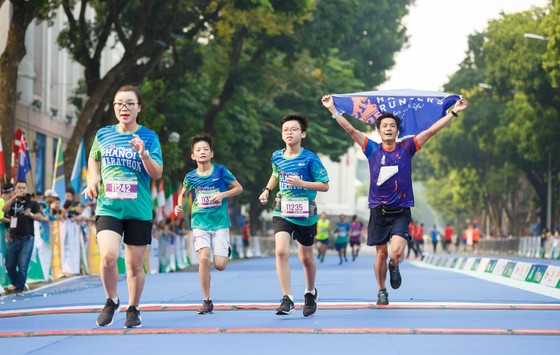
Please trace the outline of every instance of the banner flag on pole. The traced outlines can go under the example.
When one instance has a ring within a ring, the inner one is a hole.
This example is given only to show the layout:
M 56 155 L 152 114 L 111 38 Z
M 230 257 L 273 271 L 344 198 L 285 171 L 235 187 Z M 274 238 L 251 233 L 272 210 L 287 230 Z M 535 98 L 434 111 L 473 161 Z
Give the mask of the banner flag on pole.
M 5 162 L 3 149 L 2 145 L 1 136 L 0 138 L 0 179 L 4 177 L 6 173 Z
M 159 182 L 157 200 L 158 205 L 157 207 L 156 214 L 156 218 L 158 222 L 165 219 L 165 217 L 166 217 L 164 212 L 166 199 L 165 197 L 164 186 L 164 180 L 163 178 L 159 180 Z
M 57 145 L 55 165 L 54 164 L 53 174 L 52 189 L 58 194 L 60 199 L 61 205 L 64 205 L 65 201 L 66 187 L 64 172 L 64 162 L 62 148 L 62 141 L 61 137 L 59 137 Z
M 87 165 L 86 154 L 84 144 L 84 140 L 82 137 L 76 156 L 71 176 L 70 185 L 75 192 L 81 196 L 81 201 L 84 205 L 86 202 L 86 198 L 85 194 L 80 194 L 87 186 Z
M 165 216 L 173 219 L 175 218 L 174 211 L 174 193 L 173 184 L 170 180 L 167 184 L 165 191 L 165 203 L 164 212 Z
M 21 144 L 21 139 L 22 133 L 21 129 L 17 129 L 15 133 L 14 138 L 12 141 L 12 145 L 11 164 L 11 173 L 12 179 L 15 179 L 18 175 L 18 171 L 17 173 L 18 168 L 19 148 Z
M 335 106 L 338 112 L 344 112 L 363 122 L 374 125 L 378 117 L 385 113 L 391 113 L 400 118 L 402 122 L 399 131 L 399 137 L 403 138 L 415 135 L 427 129 L 435 122 L 445 115 L 450 108 L 460 99 L 459 95 L 441 92 L 427 91 L 408 89 L 400 89 L 398 90 L 389 90 L 362 92 L 345 94 L 334 94 L 332 95 Z
M 25 133 L 21 130 L 18 129 L 15 134 L 13 146 L 15 152 L 14 155 L 17 156 L 17 180 L 22 181 L 27 181 L 26 176 L 29 171 L 31 171 L 31 166 L 29 154 L 27 144 Z

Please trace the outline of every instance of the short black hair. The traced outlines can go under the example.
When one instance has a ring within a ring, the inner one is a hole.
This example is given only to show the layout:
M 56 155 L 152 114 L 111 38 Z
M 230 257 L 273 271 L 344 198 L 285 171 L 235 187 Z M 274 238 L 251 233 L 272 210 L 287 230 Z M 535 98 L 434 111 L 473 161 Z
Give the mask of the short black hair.
M 213 140 L 212 136 L 206 133 L 200 133 L 190 138 L 191 152 L 194 150 L 194 146 L 199 142 L 203 141 L 208 143 L 209 146 L 211 151 L 213 151 Z
M 303 115 L 299 113 L 291 113 L 281 118 L 280 126 L 281 130 L 284 124 L 289 121 L 296 120 L 299 122 L 302 132 L 303 132 L 307 131 L 309 120 Z
M 380 129 L 381 121 L 386 118 L 393 118 L 396 122 L 398 128 L 400 129 L 401 121 L 401 119 L 397 116 L 391 113 L 384 113 L 376 119 L 375 126 L 376 124 L 377 129 Z

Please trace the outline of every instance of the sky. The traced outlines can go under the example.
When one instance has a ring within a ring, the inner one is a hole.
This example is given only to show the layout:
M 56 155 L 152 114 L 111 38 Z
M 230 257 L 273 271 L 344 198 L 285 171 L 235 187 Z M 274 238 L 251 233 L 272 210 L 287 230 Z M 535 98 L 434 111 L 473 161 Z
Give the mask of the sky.
M 458 70 L 459 65 L 465 57 L 468 35 L 485 30 L 489 21 L 493 19 L 500 19 L 500 12 L 513 13 L 528 10 L 533 6 L 545 7 L 549 0 L 416 0 L 415 5 L 410 8 L 409 15 L 403 19 L 409 36 L 409 46 L 397 54 L 395 58 L 396 64 L 388 73 L 389 79 L 377 88 L 381 90 L 410 88 L 421 90 L 440 91 L 451 75 Z

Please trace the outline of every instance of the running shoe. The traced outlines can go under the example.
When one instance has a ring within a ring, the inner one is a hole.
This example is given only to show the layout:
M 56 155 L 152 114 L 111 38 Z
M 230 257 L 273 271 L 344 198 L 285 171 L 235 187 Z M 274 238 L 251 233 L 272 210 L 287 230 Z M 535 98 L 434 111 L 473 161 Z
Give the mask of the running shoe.
M 118 300 L 116 304 L 112 299 L 108 298 L 103 309 L 99 314 L 96 322 L 98 326 L 110 326 L 113 322 L 114 313 L 115 314 L 120 312 L 120 300 Z
M 402 279 L 400 274 L 399 267 L 398 265 L 394 267 L 391 264 L 390 259 L 388 267 L 390 276 L 390 283 L 392 288 L 394 289 L 398 289 L 401 285 Z
M 294 302 L 286 295 L 284 295 L 282 301 L 280 305 L 276 310 L 276 315 L 286 315 L 290 314 L 294 311 L 295 305 L 294 307 Z
M 210 300 L 204 300 L 203 303 L 202 307 L 196 312 L 199 314 L 212 314 L 213 312 L 213 304 L 212 300 L 208 299 Z
M 389 303 L 388 298 L 388 294 L 385 288 L 384 290 L 379 290 L 378 295 L 377 305 L 388 305 Z
M 136 328 L 141 327 L 141 322 L 140 311 L 137 309 L 138 308 L 130 305 L 126 311 L 126 320 L 124 326 L 124 328 Z
M 315 292 L 314 296 L 313 294 L 309 292 L 304 294 L 304 300 L 303 315 L 306 317 L 314 315 L 317 311 L 317 307 L 318 293 L 317 289 L 315 287 Z

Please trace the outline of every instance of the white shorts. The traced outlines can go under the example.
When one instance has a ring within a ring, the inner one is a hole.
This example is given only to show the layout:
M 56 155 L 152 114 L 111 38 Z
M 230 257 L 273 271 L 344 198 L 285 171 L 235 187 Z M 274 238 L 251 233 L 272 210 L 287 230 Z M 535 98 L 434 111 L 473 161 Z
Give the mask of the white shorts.
M 198 229 L 193 229 L 194 242 L 195 248 L 197 252 L 203 248 L 210 248 L 214 256 L 220 256 L 229 257 L 231 253 L 230 241 L 229 232 L 229 228 L 225 228 L 214 231 Z

